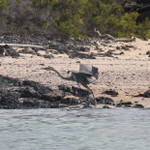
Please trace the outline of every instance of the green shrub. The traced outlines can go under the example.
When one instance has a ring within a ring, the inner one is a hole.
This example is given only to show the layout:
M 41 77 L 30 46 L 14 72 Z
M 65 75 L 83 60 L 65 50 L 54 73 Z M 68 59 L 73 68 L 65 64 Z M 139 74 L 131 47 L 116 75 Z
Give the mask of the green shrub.
M 31 32 L 38 31 L 38 33 L 46 33 L 48 32 L 52 34 L 56 34 L 65 38 L 72 38 L 87 37 L 94 34 L 94 28 L 96 28 L 103 34 L 107 33 L 113 36 L 118 37 L 129 37 L 133 36 L 140 37 L 150 37 L 150 20 L 146 19 L 146 20 L 138 24 L 136 22 L 139 14 L 137 12 L 125 13 L 124 9 L 113 0 L 30 0 L 26 1 L 22 0 L 0 0 L 0 8 L 1 22 L 3 26 L 7 26 L 8 30 L 15 33 L 16 28 L 18 32 Z M 10 12 L 2 11 L 6 9 L 12 7 L 9 11 L 13 13 L 12 17 Z M 23 5 L 28 5 L 27 9 L 20 9 Z M 20 6 L 16 11 L 21 10 L 18 14 L 12 12 Z M 32 30 L 30 29 L 29 24 L 33 24 Z M 52 31 L 48 31 L 49 28 Z M 44 13 L 46 13 L 45 18 Z M 10 6 L 6 5 L 10 4 Z
M 42 31 L 44 31 L 48 28 L 49 24 L 50 23 L 46 21 L 46 23 L 45 21 L 42 25 Z
M 55 14 L 57 14 L 56 20 L 55 18 L 54 20 L 56 29 L 57 29 L 61 36 L 62 36 L 66 38 L 70 38 L 75 37 L 73 38 L 83 37 L 82 29 L 84 22 L 82 15 L 84 14 L 84 9 L 86 2 L 86 0 L 66 0 L 66 2 L 64 3 L 62 3 L 63 1 L 60 2 L 59 5 L 57 3 L 57 7 L 55 5 L 55 11 L 59 11 L 60 12 Z M 56 8 L 58 7 L 60 9 L 63 11 L 60 11 Z
M 7 6 L 7 1 L 5 0 L 0 0 L 0 10 L 4 10 Z
M 38 8 L 42 8 L 47 6 L 51 4 L 50 3 L 54 1 L 54 0 L 31 0 L 32 4 L 33 7 Z M 58 0 L 55 0 L 56 1 Z
M 132 12 L 130 13 L 126 13 L 121 16 L 117 22 L 118 23 L 114 26 L 116 26 L 115 33 L 117 37 L 130 37 L 135 36 L 136 32 L 137 24 L 136 25 L 136 20 L 139 14 L 136 12 Z
M 58 20 L 59 24 L 57 28 L 59 30 L 60 34 L 66 38 L 72 38 L 72 37 L 76 38 L 82 36 L 80 30 L 79 26 L 83 24 L 83 21 L 78 14 L 76 14 L 71 16 L 70 16 L 65 20 L 62 21 Z
M 150 38 L 150 21 L 147 17 L 143 22 L 138 25 L 137 28 L 136 35 L 139 37 L 145 37 Z

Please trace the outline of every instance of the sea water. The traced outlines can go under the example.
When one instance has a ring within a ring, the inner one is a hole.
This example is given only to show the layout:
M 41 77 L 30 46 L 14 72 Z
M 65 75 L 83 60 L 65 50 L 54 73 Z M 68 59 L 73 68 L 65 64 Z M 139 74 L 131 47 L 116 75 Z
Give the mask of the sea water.
M 91 109 L 34 109 L 12 110 L 0 110 L 0 150 L 150 150 L 150 109 L 127 109 L 123 108 L 109 109 Z

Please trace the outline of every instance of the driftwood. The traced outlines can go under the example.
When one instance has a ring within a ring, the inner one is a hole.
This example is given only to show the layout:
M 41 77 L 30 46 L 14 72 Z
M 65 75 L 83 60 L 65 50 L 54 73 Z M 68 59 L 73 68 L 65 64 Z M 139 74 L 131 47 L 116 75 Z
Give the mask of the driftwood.
M 130 39 L 122 38 L 116 38 L 110 35 L 111 34 L 105 34 L 103 35 L 99 32 L 101 31 L 99 31 L 95 28 L 94 27 L 94 32 L 96 32 L 101 39 L 107 39 L 111 40 L 115 42 L 132 42 L 136 40 L 134 37 Z
M 6 45 L 14 47 L 25 47 L 34 48 L 45 49 L 44 46 L 39 45 L 35 45 L 25 44 L 19 44 L 15 43 L 17 44 L 11 43 L 0 43 L 0 46 L 5 46 Z

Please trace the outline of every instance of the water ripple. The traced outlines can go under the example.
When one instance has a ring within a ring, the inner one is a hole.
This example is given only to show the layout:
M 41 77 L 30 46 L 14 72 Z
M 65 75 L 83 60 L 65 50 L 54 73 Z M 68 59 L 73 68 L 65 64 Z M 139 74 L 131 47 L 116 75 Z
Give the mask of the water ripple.
M 14 149 L 19 150 L 34 150 L 32 149 L 41 150 L 92 150 L 103 149 L 110 150 L 114 149 L 115 150 L 127 150 L 131 149 L 134 150 L 147 149 L 150 145 L 149 143 L 150 139 L 150 109 L 124 109 L 120 108 L 118 109 L 83 109 L 79 110 L 55 109 L 41 109 L 19 110 L 0 110 L 0 149 L 5 150 L 10 150 Z

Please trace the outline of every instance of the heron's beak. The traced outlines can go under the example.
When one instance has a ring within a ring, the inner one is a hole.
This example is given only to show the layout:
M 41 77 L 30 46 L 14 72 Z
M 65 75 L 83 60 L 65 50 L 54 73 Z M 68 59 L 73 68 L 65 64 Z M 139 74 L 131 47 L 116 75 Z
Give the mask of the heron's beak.
M 49 67 L 47 67 L 45 68 L 42 69 L 49 70 Z

